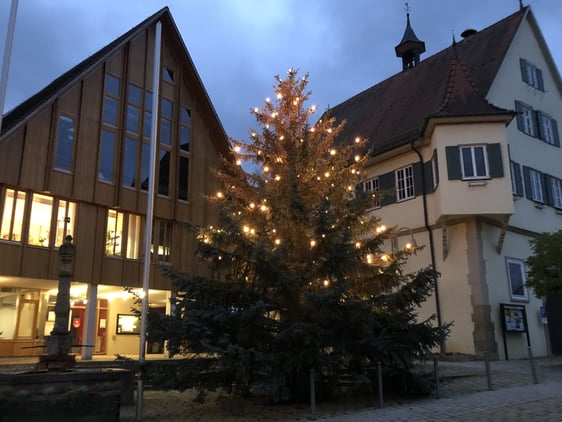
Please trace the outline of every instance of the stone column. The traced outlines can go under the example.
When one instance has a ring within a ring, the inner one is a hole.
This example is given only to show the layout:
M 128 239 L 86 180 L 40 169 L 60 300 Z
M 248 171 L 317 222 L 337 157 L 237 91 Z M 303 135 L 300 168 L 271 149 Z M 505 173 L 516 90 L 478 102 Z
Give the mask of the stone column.
M 58 292 L 55 307 L 55 320 L 54 327 L 47 343 L 47 354 L 59 356 L 68 355 L 71 348 L 71 338 L 68 328 L 69 324 L 70 302 L 70 285 L 72 273 L 71 270 L 71 265 L 75 252 L 75 247 L 72 243 L 72 236 L 65 237 L 65 242 L 59 247 L 59 253 L 61 260 L 61 268 L 59 274 Z
M 81 356 L 82 360 L 92 360 L 93 354 L 95 348 L 97 329 L 97 298 L 98 284 L 89 284 L 88 288 L 85 321 L 85 328 L 84 326 L 85 334 L 83 340 L 84 347 L 81 350 Z

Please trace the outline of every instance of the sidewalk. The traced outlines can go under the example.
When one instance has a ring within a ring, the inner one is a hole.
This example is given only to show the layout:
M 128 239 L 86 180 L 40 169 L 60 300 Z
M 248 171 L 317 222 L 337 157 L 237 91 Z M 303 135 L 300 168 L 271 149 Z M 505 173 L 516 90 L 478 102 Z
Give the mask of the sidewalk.
M 365 421 L 412 421 L 421 422 L 430 421 L 435 422 L 444 421 L 502 421 L 527 420 L 535 422 L 546 422 L 562 420 L 562 357 L 535 359 L 538 384 L 534 383 L 530 362 L 526 360 L 521 360 L 490 362 L 492 391 L 488 390 L 485 363 L 481 361 L 449 362 L 439 362 L 440 386 L 440 399 L 427 399 L 399 405 L 353 412 L 343 415 L 326 416 L 317 418 L 323 421 L 360 422 Z

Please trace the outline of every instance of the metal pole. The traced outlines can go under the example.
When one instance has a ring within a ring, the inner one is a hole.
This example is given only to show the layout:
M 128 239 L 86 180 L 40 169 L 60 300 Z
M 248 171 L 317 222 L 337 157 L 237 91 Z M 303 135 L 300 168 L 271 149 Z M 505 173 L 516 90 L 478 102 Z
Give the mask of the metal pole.
M 383 387 L 382 372 L 382 368 L 381 361 L 377 361 L 377 376 L 378 394 L 379 408 L 383 408 L 384 404 L 383 399 Z
M 142 371 L 142 365 L 145 360 L 146 328 L 146 320 L 148 312 L 148 299 L 151 253 L 151 242 L 155 187 L 156 149 L 156 142 L 158 130 L 158 110 L 160 67 L 161 33 L 161 22 L 157 22 L 155 29 L 153 80 L 152 113 L 152 123 L 149 176 L 149 182 L 147 196 L 147 206 L 144 247 L 143 286 L 143 291 L 141 315 L 139 354 L 139 365 Z M 137 386 L 136 420 L 142 420 L 143 388 L 142 372 L 138 377 Z
M 535 364 L 532 353 L 531 347 L 529 345 L 528 350 L 529 360 L 531 368 L 534 385 L 539 383 L 536 370 Z
M 487 381 L 488 390 L 491 391 L 493 390 L 492 382 L 491 377 L 490 365 L 489 358 L 487 350 L 485 353 L 484 351 L 485 366 Z
M 311 414 L 312 418 L 316 418 L 316 398 L 315 383 L 316 377 L 314 368 L 313 367 L 310 371 L 310 396 L 311 410 Z
M 15 23 L 18 4 L 18 0 L 12 0 L 8 25 L 3 59 L 2 70 L 0 76 L 0 132 L 1 134 L 2 119 L 4 108 L 7 86 L 8 75 L 11 58 L 11 54 L 15 29 Z
M 440 399 L 440 379 L 439 374 L 438 361 L 437 357 L 434 357 L 433 360 L 434 371 L 436 390 L 436 399 Z

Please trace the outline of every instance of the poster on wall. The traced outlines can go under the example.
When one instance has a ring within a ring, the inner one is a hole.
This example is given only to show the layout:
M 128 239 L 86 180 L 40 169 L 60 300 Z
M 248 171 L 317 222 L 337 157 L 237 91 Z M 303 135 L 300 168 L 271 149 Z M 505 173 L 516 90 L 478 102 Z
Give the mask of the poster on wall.
M 117 314 L 117 325 L 116 334 L 140 334 L 140 319 L 138 316 L 127 314 Z
M 508 332 L 520 332 L 522 333 L 527 332 L 527 325 L 525 307 L 524 305 L 500 304 L 502 317 L 505 331 Z

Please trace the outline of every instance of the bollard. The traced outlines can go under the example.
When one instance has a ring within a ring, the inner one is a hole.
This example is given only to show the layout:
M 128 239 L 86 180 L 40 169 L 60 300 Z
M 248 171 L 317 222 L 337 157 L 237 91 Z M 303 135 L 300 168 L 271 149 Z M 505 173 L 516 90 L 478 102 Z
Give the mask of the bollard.
M 531 347 L 529 345 L 528 350 L 529 360 L 531 368 L 534 385 L 539 383 L 536 370 L 535 364 L 532 353 Z
M 311 417 L 314 419 L 316 416 L 316 404 L 315 381 L 316 377 L 315 374 L 315 370 L 313 367 L 310 371 L 310 395 L 311 413 Z
M 439 358 L 435 357 L 433 358 L 434 370 L 435 381 L 436 391 L 435 389 L 436 395 L 436 399 L 440 399 L 440 383 L 439 374 L 438 363 L 438 359 Z
M 488 390 L 491 391 L 493 390 L 491 377 L 490 364 L 487 350 L 486 352 L 484 352 L 485 367 L 487 380 Z
M 384 403 L 383 402 L 383 389 L 382 370 L 382 366 L 380 361 L 378 361 L 377 364 L 377 376 L 378 390 L 379 408 L 383 408 Z

